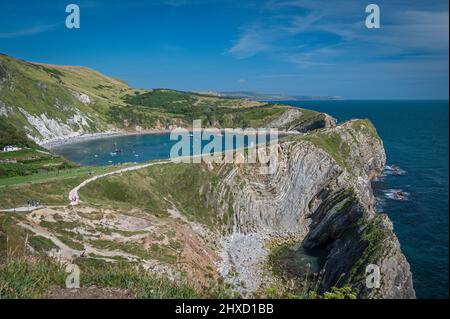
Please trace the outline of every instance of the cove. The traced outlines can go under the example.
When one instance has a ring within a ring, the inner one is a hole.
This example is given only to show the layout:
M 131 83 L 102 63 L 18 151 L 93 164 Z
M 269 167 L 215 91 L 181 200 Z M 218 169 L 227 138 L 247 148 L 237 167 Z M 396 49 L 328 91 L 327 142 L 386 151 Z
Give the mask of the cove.
M 52 149 L 55 153 L 64 157 L 75 163 L 84 166 L 102 166 L 129 163 L 139 163 L 154 160 L 158 160 L 169 159 L 172 147 L 180 140 L 171 140 L 169 132 L 159 134 L 151 134 L 133 135 L 115 136 L 76 142 L 59 146 Z M 194 145 L 201 145 L 201 150 L 214 139 L 214 135 L 211 135 L 209 140 L 194 140 L 195 137 L 191 134 L 189 138 L 191 139 L 189 144 L 191 149 L 191 154 L 198 155 L 198 151 L 193 149 Z M 237 144 L 237 138 L 235 137 L 230 145 L 226 144 L 220 133 L 219 138 L 223 141 L 222 149 L 225 150 L 235 149 Z M 250 141 L 248 136 L 244 136 L 244 146 L 248 146 Z M 268 142 L 271 137 L 265 137 Z M 259 143 L 259 136 L 256 142 Z

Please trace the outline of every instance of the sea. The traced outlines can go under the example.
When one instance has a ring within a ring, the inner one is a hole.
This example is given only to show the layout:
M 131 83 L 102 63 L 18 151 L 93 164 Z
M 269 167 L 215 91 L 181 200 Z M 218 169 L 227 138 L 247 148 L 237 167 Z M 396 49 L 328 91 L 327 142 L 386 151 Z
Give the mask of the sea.
M 383 141 L 387 156 L 387 165 L 384 175 L 373 183 L 374 193 L 378 200 L 378 211 L 388 214 L 394 225 L 394 230 L 401 244 L 401 248 L 410 264 L 413 275 L 414 286 L 418 298 L 449 298 L 449 292 L 449 160 L 449 101 L 401 100 L 330 100 L 310 101 L 276 101 L 281 103 L 328 113 L 340 122 L 355 118 L 366 118 L 372 121 Z M 139 162 L 168 158 L 172 146 L 177 142 L 170 139 L 169 134 L 121 136 L 84 141 L 77 143 L 63 145 L 54 149 L 55 152 L 81 165 L 110 165 L 128 162 Z

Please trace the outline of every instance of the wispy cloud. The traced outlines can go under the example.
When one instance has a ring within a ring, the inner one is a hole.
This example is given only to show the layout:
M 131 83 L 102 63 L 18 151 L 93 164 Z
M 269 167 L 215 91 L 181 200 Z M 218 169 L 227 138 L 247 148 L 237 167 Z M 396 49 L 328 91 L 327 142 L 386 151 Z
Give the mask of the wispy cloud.
M 237 43 L 227 51 L 234 56 L 240 59 L 247 58 L 252 56 L 258 53 L 270 51 L 272 48 L 273 50 L 272 41 L 276 39 L 277 35 L 274 30 L 266 29 L 260 29 L 258 25 L 255 25 L 244 31 L 244 33 Z
M 58 24 L 42 25 L 35 26 L 19 30 L 8 32 L 0 32 L 0 38 L 7 39 L 29 36 L 46 32 L 54 30 L 59 24 L 58 22 Z
M 382 17 L 382 28 L 378 30 L 369 30 L 364 26 L 366 1 L 327 1 L 295 0 L 277 1 L 267 1 L 259 20 L 243 27 L 240 38 L 226 52 L 239 59 L 244 59 L 260 54 L 266 54 L 272 57 L 304 67 L 329 65 L 343 61 L 356 63 L 384 59 L 408 59 L 419 56 L 448 56 L 449 15 L 447 1 L 414 1 L 414 10 L 409 9 L 412 1 L 379 1 Z

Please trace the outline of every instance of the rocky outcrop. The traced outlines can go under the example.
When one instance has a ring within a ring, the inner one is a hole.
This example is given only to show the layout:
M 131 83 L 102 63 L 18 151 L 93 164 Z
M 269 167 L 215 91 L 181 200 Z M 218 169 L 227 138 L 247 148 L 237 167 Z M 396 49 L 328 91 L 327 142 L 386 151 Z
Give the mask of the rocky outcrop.
M 256 175 L 255 167 L 245 166 L 221 169 L 223 186 L 217 196 L 219 200 L 225 196 L 233 198 L 234 221 L 231 234 L 224 239 L 222 274 L 226 275 L 231 263 L 235 269 L 243 268 L 256 270 L 260 267 L 261 253 L 264 240 L 276 238 L 297 238 L 305 249 L 321 249 L 329 252 L 323 267 L 324 273 L 318 292 L 328 291 L 332 287 L 350 284 L 357 292 L 360 298 L 415 298 L 409 265 L 401 251 L 400 246 L 387 216 L 377 214 L 374 209 L 375 201 L 371 187 L 371 179 L 382 173 L 386 159 L 383 145 L 371 123 L 364 120 L 353 120 L 338 126 L 312 132 L 300 137 L 290 137 L 278 144 L 278 165 L 273 175 Z M 252 239 L 248 241 L 258 253 L 257 261 L 251 263 L 251 253 L 246 254 L 246 262 L 242 262 L 235 250 L 245 250 L 239 243 L 244 241 L 242 235 Z M 366 267 L 373 264 L 380 272 L 380 288 L 368 288 L 366 284 Z M 246 286 L 256 288 L 260 283 L 257 278 L 249 276 L 248 271 L 242 276 L 234 274 L 234 282 L 247 281 Z M 229 210 L 228 203 L 221 210 Z M 231 191 L 232 197 L 225 193 Z
M 71 91 L 74 97 L 82 103 L 86 105 L 93 104 L 94 102 L 92 98 L 88 95 L 80 92 L 75 91 Z
M 290 108 L 283 113 L 277 118 L 269 123 L 266 127 L 276 128 L 289 131 L 293 131 L 306 132 L 317 129 L 324 128 L 332 127 L 336 125 L 336 120 L 330 116 L 324 113 L 318 113 L 307 110 L 295 108 Z
M 81 135 L 89 132 L 90 128 L 88 121 L 92 122 L 88 117 L 77 110 L 74 111 L 74 114 L 65 121 L 47 116 L 47 114 L 33 115 L 22 108 L 18 109 L 26 119 L 31 127 L 39 133 L 39 137 L 28 127 L 29 132 L 28 137 L 32 140 L 39 144 L 48 143 L 54 140 L 65 139 Z

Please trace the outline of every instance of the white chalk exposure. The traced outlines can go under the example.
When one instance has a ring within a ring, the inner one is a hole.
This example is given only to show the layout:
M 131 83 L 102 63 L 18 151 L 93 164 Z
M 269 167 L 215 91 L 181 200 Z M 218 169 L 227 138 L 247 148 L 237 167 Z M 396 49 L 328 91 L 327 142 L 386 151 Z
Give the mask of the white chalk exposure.
M 13 113 L 13 111 L 11 107 L 7 106 L 4 102 L 0 101 L 0 116 L 3 116 L 8 117 L 9 114 Z
M 48 117 L 45 113 L 38 115 L 33 115 L 29 113 L 22 108 L 18 110 L 25 116 L 27 120 L 34 129 L 39 132 L 42 138 L 41 138 L 28 134 L 28 137 L 32 139 L 39 144 L 48 143 L 55 140 L 78 136 L 86 132 L 86 130 L 89 126 L 88 121 L 92 121 L 77 110 L 75 114 L 65 123 L 60 120 Z M 68 124 L 74 125 L 72 127 Z
M 80 92 L 72 91 L 73 96 L 79 100 L 82 103 L 86 105 L 88 105 L 94 103 L 94 101 L 91 97 L 86 94 Z

